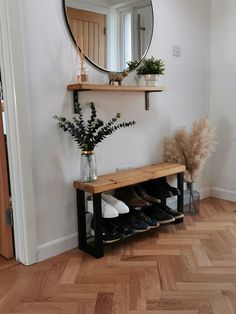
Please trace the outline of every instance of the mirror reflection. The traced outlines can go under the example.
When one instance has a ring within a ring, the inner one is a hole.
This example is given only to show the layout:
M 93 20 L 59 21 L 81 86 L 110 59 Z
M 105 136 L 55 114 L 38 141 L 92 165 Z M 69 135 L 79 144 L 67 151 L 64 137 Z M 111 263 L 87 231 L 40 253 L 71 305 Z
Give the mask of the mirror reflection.
M 68 24 L 74 40 L 88 59 L 100 68 L 110 71 L 121 71 L 127 67 L 127 61 L 136 60 L 140 61 L 144 56 L 150 44 L 153 28 L 153 13 L 151 0 L 63 0 Z

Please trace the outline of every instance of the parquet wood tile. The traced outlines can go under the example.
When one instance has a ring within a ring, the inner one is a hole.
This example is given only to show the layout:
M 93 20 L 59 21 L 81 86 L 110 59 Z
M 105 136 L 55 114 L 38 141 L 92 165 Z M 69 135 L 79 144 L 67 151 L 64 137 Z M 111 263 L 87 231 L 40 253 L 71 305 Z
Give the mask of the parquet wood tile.
M 6 259 L 1 256 L 0 257 L 0 270 L 3 270 L 9 268 L 18 264 L 20 263 L 18 262 L 17 262 L 14 258 L 9 260 Z
M 157 230 L 153 230 L 122 242 L 107 246 L 105 250 L 105 257 L 97 260 L 90 256 L 75 249 L 43 262 L 28 267 L 13 262 L 7 266 L 0 261 L 0 313 L 11 314 L 158 314 L 236 314 L 236 204 L 227 201 L 210 198 L 202 201 L 200 215 L 196 216 L 187 216 L 184 224 L 163 226 Z

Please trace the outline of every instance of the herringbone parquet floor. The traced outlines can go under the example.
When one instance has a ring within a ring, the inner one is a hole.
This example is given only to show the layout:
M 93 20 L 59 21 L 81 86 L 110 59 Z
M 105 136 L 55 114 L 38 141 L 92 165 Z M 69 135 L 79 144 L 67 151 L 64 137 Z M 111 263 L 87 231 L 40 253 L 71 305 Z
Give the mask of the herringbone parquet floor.
M 106 248 L 106 254 L 104 258 L 97 260 L 77 250 L 77 249 L 32 266 L 15 265 L 0 270 L 0 313 L 31 314 L 139 314 L 143 313 L 154 314 L 236 314 L 236 212 L 236 204 L 225 201 L 210 198 L 201 202 L 201 215 L 194 217 L 186 216 L 184 225 L 173 225 L 162 227 L 157 231 L 151 231 L 115 245 Z

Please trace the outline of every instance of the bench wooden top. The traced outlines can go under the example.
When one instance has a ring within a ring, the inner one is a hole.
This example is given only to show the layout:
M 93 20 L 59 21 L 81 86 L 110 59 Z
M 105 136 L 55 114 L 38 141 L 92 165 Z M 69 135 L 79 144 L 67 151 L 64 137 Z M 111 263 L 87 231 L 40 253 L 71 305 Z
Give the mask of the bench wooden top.
M 81 190 L 95 194 L 123 187 L 134 184 L 140 183 L 145 181 L 154 179 L 175 174 L 180 173 L 185 171 L 185 167 L 184 165 L 168 163 L 161 163 L 159 164 L 151 165 L 138 168 L 134 168 L 126 171 L 122 171 L 99 176 L 98 177 L 97 181 L 88 183 L 84 183 L 78 180 L 74 182 L 74 187 Z

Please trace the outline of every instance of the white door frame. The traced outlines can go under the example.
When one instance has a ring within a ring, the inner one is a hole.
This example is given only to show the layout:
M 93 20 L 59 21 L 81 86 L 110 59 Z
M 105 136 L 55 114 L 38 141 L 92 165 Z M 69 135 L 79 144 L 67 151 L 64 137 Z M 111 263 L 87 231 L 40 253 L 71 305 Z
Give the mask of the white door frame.
M 21 0 L 14 1 L 4 0 L 0 0 L 0 65 L 3 83 L 8 147 L 10 174 L 14 220 L 15 253 L 16 259 L 27 265 L 37 262 L 37 245 L 35 207 L 33 185 L 32 168 L 30 127 L 27 86 L 27 80 L 25 62 L 23 29 L 21 9 Z

